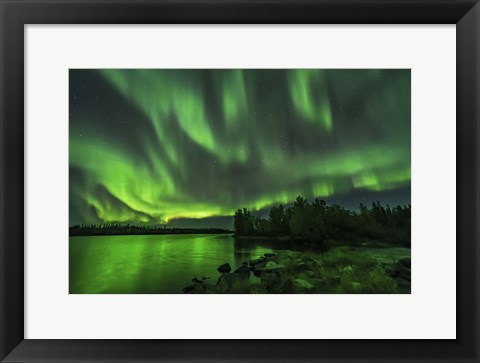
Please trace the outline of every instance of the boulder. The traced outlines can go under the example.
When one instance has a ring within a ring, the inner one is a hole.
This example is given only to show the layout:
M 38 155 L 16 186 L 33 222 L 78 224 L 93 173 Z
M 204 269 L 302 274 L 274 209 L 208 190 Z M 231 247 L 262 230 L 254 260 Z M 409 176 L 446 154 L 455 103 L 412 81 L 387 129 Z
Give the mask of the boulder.
M 196 287 L 196 285 L 194 284 L 190 285 L 189 285 L 182 289 L 184 293 L 193 293 L 195 291 Z
M 215 287 L 211 284 L 206 283 L 205 281 L 210 278 L 206 277 L 195 277 L 191 280 L 193 284 L 186 286 L 186 287 L 182 289 L 184 293 L 188 293 L 192 294 L 199 293 L 214 293 L 215 291 Z
M 234 271 L 234 273 L 238 274 L 245 278 L 249 278 L 251 272 L 249 267 L 245 265 L 242 266 Z
M 285 271 L 286 270 L 286 266 L 284 265 L 280 265 L 272 261 L 269 261 L 265 266 L 265 267 L 260 268 L 256 268 L 254 271 L 254 275 L 258 277 L 260 277 L 265 274 L 274 274 L 278 275 Z
M 218 271 L 222 273 L 229 273 L 231 270 L 231 266 L 228 264 L 230 263 L 226 263 L 222 265 L 217 268 Z
M 202 282 L 195 282 L 192 284 L 182 289 L 184 293 L 194 294 L 215 293 L 215 288 L 216 287 L 211 284 L 206 283 Z
M 242 274 L 236 273 L 223 273 L 219 278 L 216 285 L 217 288 L 217 292 L 222 293 L 249 293 L 249 286 L 248 279 L 245 279 Z
M 232 273 L 225 273 L 221 275 L 217 281 L 217 286 L 222 287 L 228 286 L 229 287 L 234 283 L 237 281 L 238 277 L 239 276 Z
M 276 254 L 272 253 L 265 253 L 263 257 L 267 262 L 270 261 L 277 261 L 278 257 Z
M 249 261 L 249 265 L 255 268 L 257 268 L 264 267 L 267 262 L 266 258 L 264 257 L 259 258 L 254 260 L 251 260 Z

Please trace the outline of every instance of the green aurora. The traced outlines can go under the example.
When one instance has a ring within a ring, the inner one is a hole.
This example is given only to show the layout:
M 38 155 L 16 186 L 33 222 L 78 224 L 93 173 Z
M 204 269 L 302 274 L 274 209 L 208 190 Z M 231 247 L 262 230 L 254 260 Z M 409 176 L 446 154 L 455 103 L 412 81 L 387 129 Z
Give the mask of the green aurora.
M 299 195 L 307 197 L 319 196 L 326 199 L 345 198 L 355 204 L 364 199 L 387 199 L 392 202 L 409 203 L 411 172 L 410 131 L 410 70 L 171 70 L 125 70 L 110 69 L 106 70 L 70 70 L 70 134 L 69 153 L 70 181 L 70 224 L 113 222 L 146 223 L 168 223 L 180 218 L 201 218 L 231 216 L 236 208 L 243 207 L 259 210 L 276 203 L 287 203 Z

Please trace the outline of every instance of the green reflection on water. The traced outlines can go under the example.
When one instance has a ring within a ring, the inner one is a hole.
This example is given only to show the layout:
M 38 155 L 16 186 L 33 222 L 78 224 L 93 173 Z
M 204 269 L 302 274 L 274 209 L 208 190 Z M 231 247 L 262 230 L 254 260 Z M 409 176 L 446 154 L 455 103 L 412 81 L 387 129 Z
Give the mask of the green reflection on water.
M 130 236 L 106 236 L 70 237 L 69 244 L 69 292 L 73 294 L 117 293 L 122 294 L 137 293 L 141 294 L 156 293 L 182 293 L 182 288 L 188 285 L 193 277 L 198 276 L 211 277 L 211 283 L 215 283 L 219 275 L 216 268 L 227 261 L 234 268 L 240 266 L 242 262 L 258 257 L 268 252 L 272 252 L 272 249 L 256 245 L 255 243 L 237 244 L 231 236 L 206 235 L 132 235 Z

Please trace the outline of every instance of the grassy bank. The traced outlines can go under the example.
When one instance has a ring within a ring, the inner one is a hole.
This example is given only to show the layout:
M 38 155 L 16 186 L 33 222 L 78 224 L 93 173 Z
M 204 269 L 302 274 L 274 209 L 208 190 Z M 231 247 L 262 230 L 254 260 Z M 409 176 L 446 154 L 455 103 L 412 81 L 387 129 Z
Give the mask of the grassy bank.
M 386 248 L 378 249 L 370 248 L 338 247 L 324 253 L 304 252 L 281 252 L 274 254 L 267 254 L 255 260 L 245 262 L 233 272 L 222 266 L 224 272 L 215 284 L 209 279 L 193 278 L 193 284 L 186 287 L 184 291 L 190 293 L 240 293 L 245 294 L 298 293 L 309 294 L 313 293 L 322 294 L 387 294 L 410 293 L 410 250 L 406 248 Z

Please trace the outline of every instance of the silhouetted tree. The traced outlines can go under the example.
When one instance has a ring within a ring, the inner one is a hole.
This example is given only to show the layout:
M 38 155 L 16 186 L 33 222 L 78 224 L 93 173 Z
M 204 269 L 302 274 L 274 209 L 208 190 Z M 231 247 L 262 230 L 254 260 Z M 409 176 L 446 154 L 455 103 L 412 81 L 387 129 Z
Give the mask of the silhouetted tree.
M 316 197 L 311 204 L 305 198 L 298 196 L 291 206 L 284 207 L 282 204 L 271 207 L 267 219 L 257 216 L 253 217 L 250 211 L 245 208 L 236 211 L 234 218 L 235 234 L 240 235 L 252 235 L 289 236 L 293 238 L 321 242 L 329 240 L 347 241 L 352 244 L 356 244 L 366 240 L 374 240 L 408 246 L 410 242 L 411 214 L 411 206 L 396 206 L 392 208 L 388 205 L 384 208 L 379 201 L 373 202 L 370 210 L 361 202 L 358 212 L 348 210 L 338 205 L 328 206 L 324 200 Z
M 285 232 L 284 226 L 285 214 L 284 208 L 282 204 L 281 204 L 277 207 L 273 206 L 270 210 L 269 215 L 269 224 L 270 230 L 272 233 L 279 234 Z

